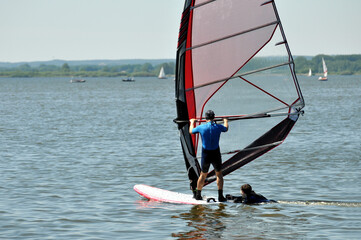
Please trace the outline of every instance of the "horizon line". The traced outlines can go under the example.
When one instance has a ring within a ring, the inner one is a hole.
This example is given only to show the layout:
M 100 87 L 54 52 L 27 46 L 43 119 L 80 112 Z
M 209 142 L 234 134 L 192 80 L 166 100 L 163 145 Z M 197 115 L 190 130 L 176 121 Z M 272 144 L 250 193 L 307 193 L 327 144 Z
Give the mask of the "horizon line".
M 69 62 L 92 61 L 135 61 L 150 60 L 154 61 L 165 60 L 176 60 L 176 58 L 138 58 L 108 59 L 95 58 L 93 59 L 77 59 L 71 60 L 61 59 L 41 60 L 32 60 L 12 61 L 6 61 L 0 60 L 0 63 L 16 64 L 19 63 L 27 63 L 46 62 L 58 61 Z M 361 55 L 361 54 L 318 54 L 314 55 L 293 55 L 293 57 L 307 57 L 326 56 L 344 56 Z M 282 55 L 270 55 L 268 56 L 256 56 L 259 57 L 282 57 Z

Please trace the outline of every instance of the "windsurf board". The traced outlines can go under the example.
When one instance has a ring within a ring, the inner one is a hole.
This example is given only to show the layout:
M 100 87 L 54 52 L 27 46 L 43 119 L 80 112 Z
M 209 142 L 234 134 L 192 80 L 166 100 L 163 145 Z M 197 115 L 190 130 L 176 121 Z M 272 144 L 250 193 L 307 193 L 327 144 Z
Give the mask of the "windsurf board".
M 144 197 L 151 200 L 170 203 L 183 204 L 191 204 L 195 205 L 204 204 L 215 204 L 219 203 L 212 200 L 208 201 L 206 200 L 209 199 L 216 199 L 214 198 L 209 198 L 203 197 L 204 200 L 198 200 L 194 199 L 192 194 L 187 194 L 176 192 L 171 191 L 158 188 L 142 184 L 136 184 L 133 189 L 139 194 Z

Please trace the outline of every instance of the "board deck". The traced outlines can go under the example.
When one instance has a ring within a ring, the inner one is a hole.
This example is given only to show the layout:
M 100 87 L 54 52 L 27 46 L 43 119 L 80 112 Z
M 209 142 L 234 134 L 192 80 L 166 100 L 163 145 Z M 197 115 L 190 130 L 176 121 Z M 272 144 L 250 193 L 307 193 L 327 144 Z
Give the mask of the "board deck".
M 151 200 L 170 203 L 185 204 L 191 204 L 195 205 L 204 204 L 216 204 L 219 202 L 212 202 L 214 201 L 207 202 L 207 200 L 198 200 L 194 199 L 192 194 L 187 194 L 176 192 L 171 191 L 158 188 L 142 184 L 137 184 L 139 185 L 135 185 L 133 189 L 139 194 L 144 197 Z

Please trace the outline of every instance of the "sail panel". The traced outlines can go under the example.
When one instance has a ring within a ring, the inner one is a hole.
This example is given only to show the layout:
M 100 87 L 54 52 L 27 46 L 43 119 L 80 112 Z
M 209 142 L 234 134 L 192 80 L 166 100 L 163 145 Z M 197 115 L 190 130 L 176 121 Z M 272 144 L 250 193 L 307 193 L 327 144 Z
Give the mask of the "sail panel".
M 221 39 L 228 36 L 243 32 L 277 21 L 277 19 L 274 11 L 272 5 L 260 6 L 265 0 L 243 0 L 239 1 L 231 0 L 223 0 L 219 1 L 214 1 L 194 9 L 193 13 L 194 15 L 192 29 L 192 46 L 195 46 Z M 198 5 L 199 0 L 194 4 Z
M 265 29 L 252 32 L 246 35 L 242 35 L 206 46 L 192 50 L 192 60 L 193 66 L 193 80 L 196 94 L 197 118 L 201 117 L 203 106 L 212 94 L 230 78 L 258 52 L 267 42 L 271 37 L 276 26 L 270 26 Z M 255 43 L 253 39 L 259 39 L 263 41 Z M 215 83 L 210 85 L 205 85 L 208 83 Z M 264 30 L 268 30 L 266 35 Z
M 215 1 L 197 8 L 193 9 L 192 40 L 192 55 L 193 87 L 198 87 L 210 83 L 216 82 L 217 83 L 196 89 L 196 117 L 200 118 L 202 114 L 203 106 L 215 91 L 223 85 L 225 81 L 231 77 L 259 51 L 271 38 L 277 25 L 277 19 L 272 7 L 272 5 L 261 6 L 263 0 L 254 0 L 238 1 L 225 0 L 221 1 Z M 196 0 L 196 5 L 200 2 Z

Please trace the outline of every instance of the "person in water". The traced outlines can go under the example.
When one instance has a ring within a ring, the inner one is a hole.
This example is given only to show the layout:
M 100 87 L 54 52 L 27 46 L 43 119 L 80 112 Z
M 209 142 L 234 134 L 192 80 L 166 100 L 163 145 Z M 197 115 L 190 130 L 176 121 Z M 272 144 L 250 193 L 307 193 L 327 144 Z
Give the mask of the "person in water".
M 268 200 L 267 198 L 262 195 L 255 193 L 252 189 L 251 185 L 247 184 L 242 185 L 240 192 L 243 195 L 239 196 L 226 195 L 227 200 L 233 200 L 234 203 L 254 204 L 256 204 L 266 202 L 277 202 L 273 200 Z
M 197 120 L 192 118 L 190 121 L 189 133 L 192 134 L 200 133 L 202 140 L 202 151 L 201 168 L 201 172 L 197 182 L 197 188 L 195 192 L 195 199 L 202 200 L 201 191 L 203 187 L 211 164 L 213 165 L 216 175 L 217 179 L 218 195 L 218 199 L 221 203 L 228 200 L 223 196 L 223 175 L 221 171 L 222 163 L 221 155 L 219 145 L 220 136 L 222 132 L 228 132 L 228 119 L 223 119 L 224 125 L 214 123 L 215 114 L 212 110 L 208 110 L 205 114 L 206 119 L 206 123 L 198 126 L 194 128 L 194 124 Z

